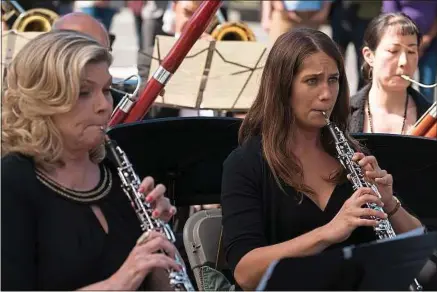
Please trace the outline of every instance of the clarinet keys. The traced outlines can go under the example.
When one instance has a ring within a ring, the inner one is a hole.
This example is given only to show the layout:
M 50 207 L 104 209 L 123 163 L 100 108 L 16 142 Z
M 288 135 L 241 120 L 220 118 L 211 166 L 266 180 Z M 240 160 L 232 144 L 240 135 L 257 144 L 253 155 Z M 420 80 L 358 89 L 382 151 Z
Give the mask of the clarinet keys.
M 136 214 L 140 222 L 141 229 L 144 232 L 153 230 L 164 234 L 169 241 L 173 243 L 176 241 L 174 234 L 168 224 L 159 219 L 153 218 L 151 206 L 144 199 L 144 195 L 138 191 L 141 182 L 138 176 L 124 151 L 118 146 L 116 146 L 106 135 L 105 141 L 117 164 L 118 173 L 122 183 L 122 189 L 129 199 Z M 192 285 L 180 255 L 175 255 L 175 261 L 184 268 L 180 271 L 168 270 L 169 283 L 175 291 L 195 291 L 194 286 Z

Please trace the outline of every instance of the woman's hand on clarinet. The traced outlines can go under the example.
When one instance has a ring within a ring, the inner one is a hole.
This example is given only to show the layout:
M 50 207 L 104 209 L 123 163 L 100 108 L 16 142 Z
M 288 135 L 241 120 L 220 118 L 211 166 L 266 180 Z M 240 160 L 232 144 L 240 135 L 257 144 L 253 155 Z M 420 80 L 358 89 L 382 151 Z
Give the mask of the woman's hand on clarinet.
M 383 219 L 388 218 L 385 213 L 368 208 L 364 205 L 367 203 L 374 203 L 382 207 L 383 205 L 382 201 L 378 198 L 375 192 L 369 188 L 360 188 L 345 202 L 340 210 L 334 218 L 325 226 L 326 228 L 327 239 L 330 245 L 331 244 L 342 242 L 347 239 L 356 228 L 362 226 L 377 226 L 377 221 L 369 218 L 372 216 Z
M 138 191 L 144 195 L 146 202 L 150 204 L 153 210 L 152 215 L 154 218 L 158 218 L 166 222 L 170 220 L 172 216 L 176 214 L 176 208 L 171 204 L 169 199 L 165 195 L 166 189 L 164 185 L 160 184 L 156 186 L 153 178 L 151 177 L 146 177 L 142 182 L 140 186 Z
M 174 260 L 175 258 L 176 248 L 163 234 L 153 231 L 148 231 L 139 238 L 136 245 L 132 250 L 123 264 L 116 273 L 111 276 L 108 280 L 108 287 L 114 290 L 136 290 L 141 284 L 146 276 L 155 269 L 173 269 L 179 271 L 183 268 Z M 158 253 L 158 251 L 163 251 L 166 253 Z
M 362 153 L 355 153 L 352 159 L 360 165 L 363 171 L 365 178 L 365 180 L 376 185 L 380 194 L 381 194 L 383 203 L 388 207 L 394 202 L 393 195 L 393 177 L 387 171 L 380 168 L 378 162 L 374 156 L 366 156 Z

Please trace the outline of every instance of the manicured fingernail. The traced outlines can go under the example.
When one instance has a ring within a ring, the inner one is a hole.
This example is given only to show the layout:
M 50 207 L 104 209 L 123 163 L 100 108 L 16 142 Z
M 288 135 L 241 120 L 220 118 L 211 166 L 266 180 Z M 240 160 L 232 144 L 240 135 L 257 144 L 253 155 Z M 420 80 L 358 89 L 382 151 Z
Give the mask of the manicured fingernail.
M 150 202 L 149 203 L 152 201 L 152 197 L 151 196 L 147 196 L 146 198 L 146 202 Z
M 153 211 L 152 216 L 156 218 L 159 216 L 159 212 L 157 211 Z

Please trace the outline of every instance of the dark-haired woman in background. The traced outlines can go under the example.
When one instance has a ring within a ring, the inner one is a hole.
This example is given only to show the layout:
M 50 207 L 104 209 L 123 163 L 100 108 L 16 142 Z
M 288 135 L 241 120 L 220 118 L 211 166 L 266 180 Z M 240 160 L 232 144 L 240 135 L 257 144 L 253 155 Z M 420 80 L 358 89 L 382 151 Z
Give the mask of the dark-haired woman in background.
M 398 234 L 418 227 L 422 224 L 406 211 L 392 193 L 392 177 L 379 167 L 376 158 L 357 153 L 354 158 L 364 168 L 367 179 L 375 182 L 382 196 L 381 201 L 370 188 L 361 188 L 354 192 L 340 164 L 335 157 L 335 150 L 333 140 L 325 126 L 326 122 L 321 111 L 325 111 L 344 133 L 351 144 L 359 151 L 359 145 L 348 135 L 349 91 L 342 56 L 334 42 L 325 34 L 317 30 L 306 28 L 299 28 L 281 35 L 270 51 L 263 73 L 259 91 L 255 101 L 244 120 L 239 134 L 240 146 L 230 154 L 224 163 L 221 200 L 223 215 L 224 246 L 227 260 L 238 286 L 248 290 L 254 290 L 270 263 L 283 257 L 297 257 L 320 253 L 325 249 L 376 240 L 372 227 L 377 221 L 362 218 L 371 215 L 381 218 L 388 218 Z M 383 207 L 385 213 L 362 207 L 365 202 L 373 202 Z
M 422 40 L 419 49 L 419 62 L 418 66 L 419 76 L 419 82 L 423 84 L 433 84 L 436 82 L 437 72 L 437 1 L 433 1 L 429 0 L 425 1 L 397 0 L 384 0 L 382 10 L 383 13 L 394 12 L 402 12 L 409 16 L 418 26 L 422 35 Z M 427 98 L 428 102 L 433 102 L 435 97 L 435 88 L 428 88 L 420 87 L 419 91 Z
M 418 27 L 409 17 L 401 13 L 382 14 L 371 21 L 364 35 L 364 46 L 362 51 L 364 59 L 362 71 L 363 76 L 369 83 L 355 95 L 351 97 L 351 121 L 349 129 L 352 132 L 377 133 L 408 134 L 409 130 L 431 105 L 424 96 L 411 87 L 411 83 L 403 79 L 400 75 L 407 75 L 412 78 L 417 69 L 419 56 L 418 50 L 421 42 L 421 37 Z

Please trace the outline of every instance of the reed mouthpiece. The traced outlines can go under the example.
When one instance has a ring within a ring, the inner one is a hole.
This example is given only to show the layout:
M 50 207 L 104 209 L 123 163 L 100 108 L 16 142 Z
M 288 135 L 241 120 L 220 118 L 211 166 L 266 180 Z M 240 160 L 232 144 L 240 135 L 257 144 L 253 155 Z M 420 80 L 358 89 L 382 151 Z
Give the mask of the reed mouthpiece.
M 100 130 L 103 132 L 104 136 L 105 142 L 110 142 L 110 139 L 107 134 L 106 129 L 102 126 L 101 125 Z
M 329 125 L 330 123 L 329 117 L 328 117 L 326 112 L 325 111 L 321 111 L 321 112 L 323 115 L 327 124 Z
M 401 75 L 400 76 L 400 77 L 419 86 L 425 88 L 433 88 L 437 86 L 437 83 L 428 85 L 420 83 L 421 82 L 416 81 L 408 76 L 403 74 Z

